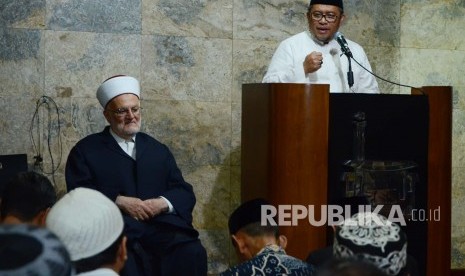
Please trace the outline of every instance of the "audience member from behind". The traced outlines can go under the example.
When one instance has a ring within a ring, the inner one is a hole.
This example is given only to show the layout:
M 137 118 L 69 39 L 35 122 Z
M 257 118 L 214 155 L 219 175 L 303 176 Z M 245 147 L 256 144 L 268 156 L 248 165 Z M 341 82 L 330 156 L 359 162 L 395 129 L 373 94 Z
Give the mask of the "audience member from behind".
M 239 206 L 231 215 L 229 219 L 229 229 L 236 252 L 239 258 L 242 263 L 219 274 L 223 276 L 230 275 L 313 275 L 313 270 L 312 266 L 304 262 L 286 254 L 284 250 L 287 243 L 286 237 L 279 234 L 279 227 L 270 225 L 261 225 L 261 210 L 263 205 L 270 205 L 269 202 L 263 199 L 256 199 L 246 202 Z
M 74 275 L 74 271 L 72 265 L 69 255 L 65 247 L 57 237 L 46 228 L 27 224 L 12 224 L 8 225 L 0 225 L 0 275 L 5 276 L 22 276 L 26 275 L 45 276 L 65 276 Z
M 343 209 L 342 217 L 350 217 L 355 214 L 359 211 L 360 207 L 364 207 L 370 204 L 368 200 L 365 196 L 355 196 L 351 197 L 346 197 L 338 199 L 335 204 Z M 333 246 L 327 246 L 327 247 L 311 251 L 307 257 L 305 261 L 312 265 L 317 269 L 322 265 L 332 258 L 333 254 Z M 349 213 L 345 213 L 346 209 Z M 349 207 L 348 211 L 346 207 Z
M 412 268 L 407 265 L 407 239 L 405 234 L 399 225 L 393 223 L 383 216 L 379 214 L 370 212 L 364 212 L 356 214 L 349 219 L 345 220 L 341 225 L 335 227 L 335 234 L 333 246 L 333 257 L 338 258 L 353 258 L 363 260 L 372 263 L 382 270 L 386 275 L 413 275 Z
M 6 185 L 0 205 L 0 222 L 6 224 L 11 224 L 26 223 L 39 226 L 44 226 L 46 217 L 50 208 L 54 205 L 57 199 L 56 192 L 54 187 L 47 177 L 35 172 L 22 172 L 15 175 Z
M 84 275 L 89 276 L 93 275 L 108 276 L 117 275 L 122 269 L 127 258 L 126 245 L 126 238 L 123 234 L 123 218 L 117 206 L 103 194 L 95 190 L 86 188 L 76 188 L 68 193 L 61 199 L 60 199 L 50 211 L 46 221 L 46 226 L 58 236 L 68 249 L 78 275 Z

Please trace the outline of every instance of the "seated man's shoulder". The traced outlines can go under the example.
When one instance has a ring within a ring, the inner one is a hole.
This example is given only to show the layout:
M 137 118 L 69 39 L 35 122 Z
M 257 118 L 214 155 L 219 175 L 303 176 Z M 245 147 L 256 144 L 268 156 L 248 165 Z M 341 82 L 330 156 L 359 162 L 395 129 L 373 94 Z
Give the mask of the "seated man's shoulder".
M 168 149 L 167 145 L 163 143 L 159 140 L 152 136 L 146 133 L 142 132 L 139 132 L 137 133 L 136 142 L 142 142 L 150 145 L 156 148 L 160 148 Z
M 287 275 L 313 275 L 314 271 L 314 269 L 312 265 L 294 257 L 287 255 L 283 255 L 281 261 L 282 265 L 287 268 L 289 274 Z
M 81 139 L 76 143 L 76 147 L 80 148 L 81 147 L 85 147 L 87 148 L 95 146 L 96 147 L 100 147 L 100 145 L 97 145 L 97 143 L 102 141 L 102 132 L 97 132 L 99 133 L 93 133 L 88 135 Z

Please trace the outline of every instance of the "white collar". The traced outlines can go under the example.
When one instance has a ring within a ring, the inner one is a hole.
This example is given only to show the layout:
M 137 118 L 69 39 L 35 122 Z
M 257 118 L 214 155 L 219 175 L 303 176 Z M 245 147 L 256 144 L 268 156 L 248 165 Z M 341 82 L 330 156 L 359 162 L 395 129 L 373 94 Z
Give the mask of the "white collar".
M 100 268 L 90 271 L 77 274 L 77 276 L 88 276 L 86 275 L 93 276 L 115 276 L 119 275 L 118 273 L 113 270 L 109 268 Z
M 126 142 L 134 142 L 135 144 L 136 136 L 135 134 L 129 141 L 117 135 L 111 128 L 110 126 L 110 133 L 114 138 L 117 142 L 119 144 Z

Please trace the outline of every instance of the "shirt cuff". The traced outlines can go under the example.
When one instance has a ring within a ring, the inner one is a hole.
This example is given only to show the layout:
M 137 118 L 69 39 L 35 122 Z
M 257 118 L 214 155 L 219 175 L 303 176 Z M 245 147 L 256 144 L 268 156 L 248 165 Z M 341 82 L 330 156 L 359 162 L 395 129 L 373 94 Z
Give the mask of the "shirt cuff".
M 174 208 L 170 201 L 164 197 L 162 196 L 159 197 L 163 199 L 164 199 L 168 206 L 168 210 L 169 211 L 165 212 L 169 214 L 174 213 Z

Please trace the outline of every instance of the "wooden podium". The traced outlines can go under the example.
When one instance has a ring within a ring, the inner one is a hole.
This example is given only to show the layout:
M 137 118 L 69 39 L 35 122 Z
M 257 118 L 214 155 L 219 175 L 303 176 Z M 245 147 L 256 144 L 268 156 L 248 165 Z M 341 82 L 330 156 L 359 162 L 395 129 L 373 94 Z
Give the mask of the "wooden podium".
M 273 84 L 244 84 L 242 98 L 241 188 L 241 196 L 242 202 L 259 196 L 270 200 L 274 205 L 284 207 L 286 214 L 291 214 L 290 205 L 315 206 L 317 215 L 321 205 L 328 204 L 331 189 L 328 183 L 328 166 L 331 96 L 328 85 L 320 84 L 292 84 L 277 83 Z M 451 243 L 451 142 L 452 120 L 452 87 L 422 87 L 421 91 L 414 88 L 410 97 L 426 94 L 429 107 L 429 119 L 427 161 L 427 184 L 424 201 L 429 210 L 441 208 L 440 221 L 430 222 L 427 225 L 425 268 L 427 275 L 450 275 Z M 328 243 L 326 226 L 314 227 L 308 221 L 300 220 L 298 225 L 281 227 L 281 232 L 289 238 L 287 253 L 304 260 L 310 251 L 326 247 Z M 383 94 L 379 96 L 390 97 Z
M 242 115 L 241 174 L 241 196 L 243 201 L 257 197 L 266 198 L 276 205 L 310 205 L 321 206 L 327 202 L 327 185 L 329 86 L 325 85 L 277 84 L 247 84 L 243 86 Z M 323 248 L 326 244 L 326 227 L 312 227 L 307 223 L 303 223 L 297 227 L 282 227 L 281 231 L 288 237 L 289 243 L 288 252 L 301 258 L 305 258 L 311 248 Z

